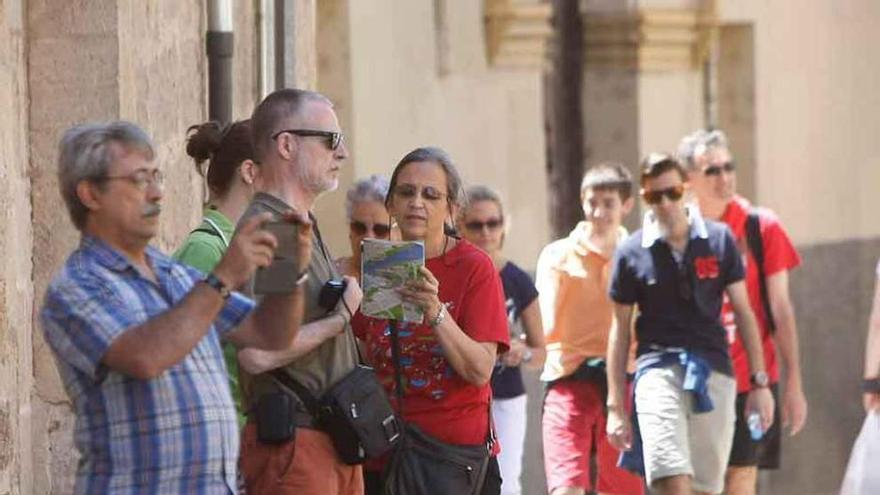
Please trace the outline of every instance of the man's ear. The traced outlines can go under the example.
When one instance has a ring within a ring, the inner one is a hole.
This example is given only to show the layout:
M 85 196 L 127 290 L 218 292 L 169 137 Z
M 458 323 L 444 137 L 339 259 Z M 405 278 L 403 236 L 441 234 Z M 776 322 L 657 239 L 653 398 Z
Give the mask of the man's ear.
M 86 180 L 82 180 L 77 183 L 76 190 L 77 196 L 82 204 L 88 209 L 94 211 L 100 209 L 101 205 L 100 201 L 98 200 L 96 188 L 99 187 L 92 182 Z
M 295 153 L 296 141 L 291 133 L 281 133 L 275 140 L 275 147 L 277 152 L 284 160 L 289 161 L 291 160 Z

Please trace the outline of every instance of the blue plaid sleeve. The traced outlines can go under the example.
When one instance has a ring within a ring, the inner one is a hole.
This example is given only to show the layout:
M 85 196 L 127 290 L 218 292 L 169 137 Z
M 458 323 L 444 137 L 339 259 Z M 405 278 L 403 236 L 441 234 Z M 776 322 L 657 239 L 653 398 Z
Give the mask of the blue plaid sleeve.
M 136 323 L 131 318 L 136 315 L 127 309 L 110 291 L 95 287 L 69 283 L 49 288 L 41 313 L 44 334 L 48 343 L 54 350 L 59 359 L 93 379 L 98 379 L 103 365 L 101 361 L 114 339 Z
M 255 302 L 240 292 L 233 291 L 214 321 L 214 329 L 221 338 L 231 331 L 241 323 L 255 307 Z M 182 280 L 186 280 L 187 292 L 197 283 L 205 278 L 205 274 L 191 267 L 182 264 L 176 263 L 173 270 L 175 274 Z
M 214 325 L 216 330 L 220 336 L 224 336 L 231 331 L 241 323 L 255 307 L 255 302 L 238 292 L 232 292 L 226 303 L 215 320 Z

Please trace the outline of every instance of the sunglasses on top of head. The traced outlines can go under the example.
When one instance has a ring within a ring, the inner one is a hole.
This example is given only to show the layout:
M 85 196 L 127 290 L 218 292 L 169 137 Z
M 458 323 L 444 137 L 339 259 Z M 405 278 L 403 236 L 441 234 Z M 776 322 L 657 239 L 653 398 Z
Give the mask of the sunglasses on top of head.
M 642 190 L 641 194 L 644 200 L 649 204 L 659 204 L 664 196 L 671 201 L 678 201 L 683 197 L 684 191 L 684 187 L 683 183 L 678 185 L 662 189 L 652 190 Z
M 380 224 L 380 223 L 369 225 L 363 222 L 357 221 L 350 221 L 350 228 L 357 236 L 365 236 L 369 232 L 378 238 L 386 238 L 389 236 L 391 227 L 387 224 Z
M 736 167 L 734 161 L 728 161 L 723 163 L 710 165 L 704 168 L 702 171 L 705 176 L 709 176 L 713 177 L 720 176 L 722 172 L 731 173 L 735 171 Z
M 286 133 L 306 137 L 320 137 L 325 138 L 325 143 L 330 150 L 337 150 L 343 142 L 345 136 L 340 132 L 336 132 L 319 130 L 299 129 L 285 129 L 277 132 L 270 137 L 274 140 L 276 139 L 281 135 Z

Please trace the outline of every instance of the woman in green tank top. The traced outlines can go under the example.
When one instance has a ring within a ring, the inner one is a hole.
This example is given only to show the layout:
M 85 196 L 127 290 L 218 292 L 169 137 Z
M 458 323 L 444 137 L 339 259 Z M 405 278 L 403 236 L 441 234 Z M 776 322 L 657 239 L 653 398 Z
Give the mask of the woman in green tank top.
M 174 255 L 176 259 L 205 273 L 210 273 L 226 251 L 237 222 L 254 193 L 257 171 L 251 139 L 250 120 L 240 120 L 224 127 L 213 121 L 188 128 L 187 154 L 194 159 L 197 171 L 205 179 L 208 191 L 208 198 L 201 223 L 188 236 Z M 231 392 L 239 418 L 239 426 L 243 426 L 245 418 L 241 406 L 241 396 L 236 349 L 231 343 L 224 343 L 224 354 L 229 375 Z

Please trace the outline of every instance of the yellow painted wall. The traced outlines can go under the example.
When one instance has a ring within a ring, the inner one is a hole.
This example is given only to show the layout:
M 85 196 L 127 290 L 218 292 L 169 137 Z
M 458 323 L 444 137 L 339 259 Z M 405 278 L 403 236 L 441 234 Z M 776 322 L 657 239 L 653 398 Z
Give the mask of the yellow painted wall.
M 880 208 L 880 165 L 877 158 L 877 137 L 880 133 L 880 92 L 880 60 L 874 55 L 880 39 L 876 24 L 880 16 L 880 3 L 873 0 L 820 0 L 805 2 L 801 0 L 722 0 L 719 4 L 722 21 L 753 23 L 755 36 L 757 200 L 779 212 L 797 244 L 820 243 L 879 236 L 880 230 L 875 214 Z
M 352 178 L 356 179 L 374 173 L 390 174 L 394 166 L 405 153 L 419 146 L 436 145 L 448 150 L 467 184 L 485 183 L 497 189 L 507 201 L 508 214 L 512 223 L 505 252 L 515 261 L 531 269 L 541 248 L 548 240 L 541 70 L 490 68 L 485 55 L 482 2 L 436 2 L 425 0 L 377 0 L 368 2 L 354 1 L 347 2 L 350 43 L 350 92 L 339 103 L 351 120 L 341 122 L 350 138 Z M 342 190 L 319 200 L 322 228 L 336 255 L 347 253 L 347 232 L 341 207 L 344 195 Z M 447 46 L 445 54 L 439 57 L 434 8 L 444 9 Z M 327 83 L 320 72 L 322 58 L 319 54 L 319 89 Z M 319 39 L 322 21 L 319 17 Z

